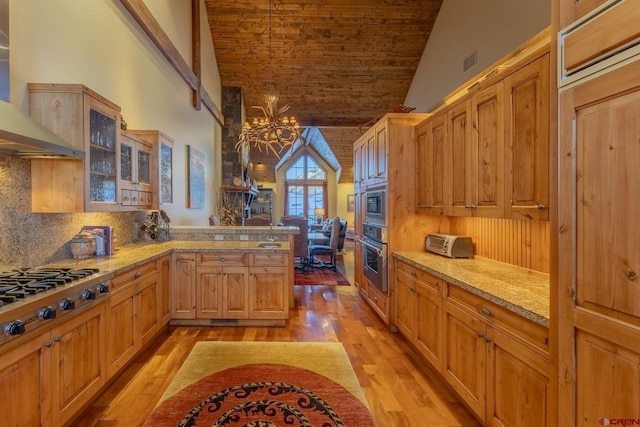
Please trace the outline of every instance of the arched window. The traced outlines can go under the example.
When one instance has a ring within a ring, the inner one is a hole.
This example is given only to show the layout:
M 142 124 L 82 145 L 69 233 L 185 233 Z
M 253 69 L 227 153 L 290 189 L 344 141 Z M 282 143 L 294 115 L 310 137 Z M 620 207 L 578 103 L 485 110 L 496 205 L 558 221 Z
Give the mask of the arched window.
M 285 215 L 292 216 L 302 216 L 307 218 L 311 222 L 318 222 L 325 217 L 327 210 L 327 173 L 316 161 L 313 157 L 306 153 L 299 156 L 285 171 Z

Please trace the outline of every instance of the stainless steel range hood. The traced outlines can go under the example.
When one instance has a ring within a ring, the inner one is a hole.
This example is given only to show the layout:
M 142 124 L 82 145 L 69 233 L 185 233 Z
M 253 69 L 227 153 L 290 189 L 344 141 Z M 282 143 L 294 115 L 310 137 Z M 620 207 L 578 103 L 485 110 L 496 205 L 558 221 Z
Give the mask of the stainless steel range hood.
M 9 0 L 0 0 L 0 151 L 15 156 L 26 158 L 71 158 L 82 159 L 86 156 L 84 152 L 75 148 L 69 143 L 50 130 L 40 124 L 9 102 L 9 89 L 10 85 L 9 72 Z

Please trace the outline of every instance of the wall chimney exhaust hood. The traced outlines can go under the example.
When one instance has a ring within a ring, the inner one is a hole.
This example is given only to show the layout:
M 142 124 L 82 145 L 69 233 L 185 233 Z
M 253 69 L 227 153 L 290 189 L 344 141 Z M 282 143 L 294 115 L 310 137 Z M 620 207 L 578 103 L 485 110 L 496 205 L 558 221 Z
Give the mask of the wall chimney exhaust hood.
M 0 99 L 0 152 L 19 157 L 26 158 L 68 158 L 85 159 L 85 153 L 75 148 L 50 130 L 36 122 L 13 105 Z
M 9 89 L 10 85 L 9 72 L 9 0 L 0 0 L 0 152 L 19 157 L 28 158 L 52 158 L 81 159 L 85 158 L 85 153 L 72 146 L 56 134 L 36 121 L 9 102 Z

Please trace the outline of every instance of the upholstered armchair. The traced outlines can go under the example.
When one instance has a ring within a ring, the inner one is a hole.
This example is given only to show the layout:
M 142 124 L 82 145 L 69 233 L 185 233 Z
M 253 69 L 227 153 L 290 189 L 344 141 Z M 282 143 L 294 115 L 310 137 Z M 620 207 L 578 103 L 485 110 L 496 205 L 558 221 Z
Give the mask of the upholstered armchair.
M 308 254 L 309 266 L 317 268 L 330 268 L 336 271 L 336 256 L 340 232 L 341 221 L 339 217 L 335 217 L 333 220 L 332 225 L 329 243 L 328 245 L 315 245 L 309 246 Z M 316 261 L 314 257 L 323 255 L 330 257 L 330 262 Z

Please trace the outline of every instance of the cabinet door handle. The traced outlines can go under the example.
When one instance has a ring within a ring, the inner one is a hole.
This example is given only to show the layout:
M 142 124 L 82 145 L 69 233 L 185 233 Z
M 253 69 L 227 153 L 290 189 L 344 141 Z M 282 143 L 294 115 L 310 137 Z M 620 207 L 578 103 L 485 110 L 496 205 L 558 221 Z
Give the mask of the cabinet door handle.
M 485 307 L 482 307 L 480 310 L 481 313 L 487 316 L 491 316 L 492 314 L 491 310 Z
M 477 335 L 478 338 L 483 338 L 484 336 L 485 335 L 481 332 L 478 332 Z
M 541 210 L 545 210 L 547 208 L 546 205 L 542 204 L 538 204 L 537 207 L 537 209 Z
M 134 276 L 135 278 L 139 278 L 140 277 L 142 273 L 139 271 L 135 273 Z
M 413 271 L 411 273 L 412 276 L 416 277 L 417 276 L 417 272 Z
M 226 262 L 227 259 L 224 257 L 219 257 L 219 262 Z
M 44 343 L 44 346 L 47 348 L 51 348 L 53 344 L 52 343 L 51 341 L 48 341 Z
M 485 337 L 485 342 L 488 343 L 492 341 L 493 340 L 489 337 Z
M 52 339 L 56 342 L 60 342 L 61 341 L 61 337 L 60 336 L 56 336 Z

